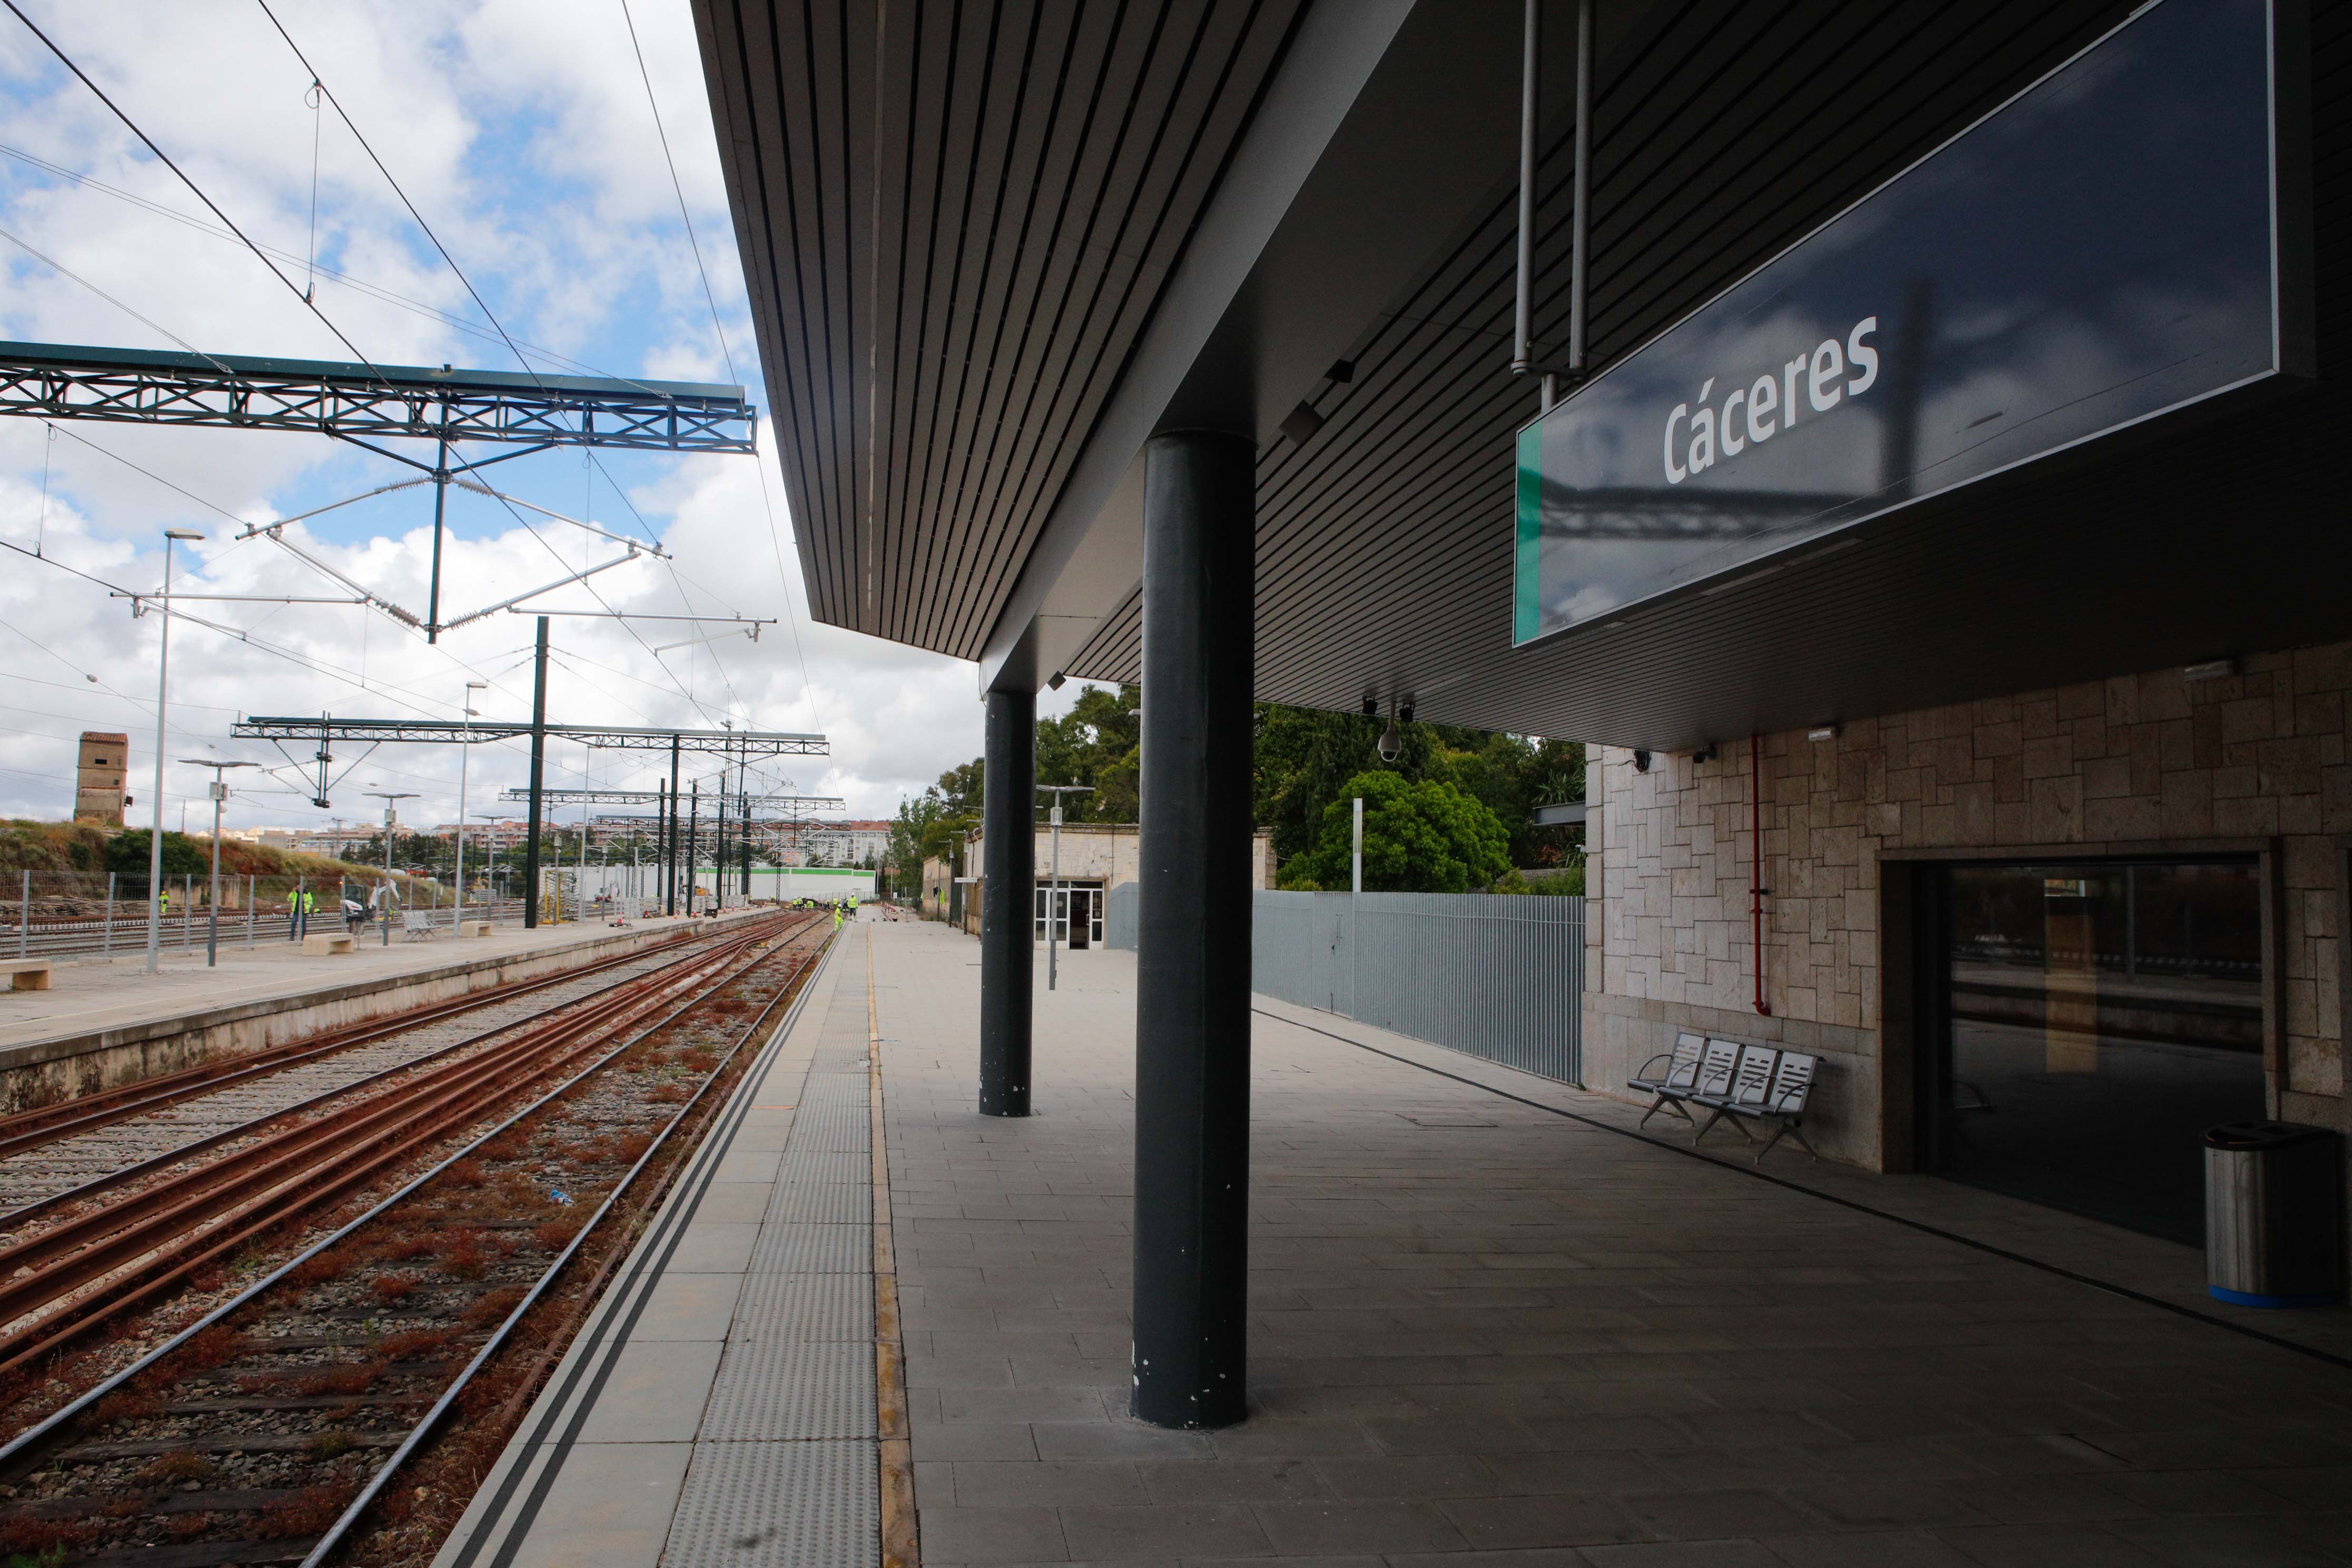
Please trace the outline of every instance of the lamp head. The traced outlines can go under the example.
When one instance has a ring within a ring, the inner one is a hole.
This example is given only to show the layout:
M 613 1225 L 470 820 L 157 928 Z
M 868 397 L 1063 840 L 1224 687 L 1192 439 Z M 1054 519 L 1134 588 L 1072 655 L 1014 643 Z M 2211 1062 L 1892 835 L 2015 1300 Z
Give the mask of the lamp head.
M 184 529 L 167 529 L 163 531 L 166 539 L 185 542 L 201 542 L 206 539 L 207 535 L 200 531 Z

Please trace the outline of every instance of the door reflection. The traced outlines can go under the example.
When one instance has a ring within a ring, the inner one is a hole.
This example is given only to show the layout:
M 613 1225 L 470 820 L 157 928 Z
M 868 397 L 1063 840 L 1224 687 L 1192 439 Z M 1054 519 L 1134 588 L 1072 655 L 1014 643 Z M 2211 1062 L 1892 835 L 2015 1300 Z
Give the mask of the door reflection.
M 2263 955 L 2259 868 L 2249 860 L 1955 866 L 1947 870 L 1943 975 L 1948 1031 L 1934 1138 L 1937 1168 L 1955 1178 L 2191 1245 L 2202 1244 L 2200 1131 L 2214 1122 L 2264 1115 L 2262 1035 Z

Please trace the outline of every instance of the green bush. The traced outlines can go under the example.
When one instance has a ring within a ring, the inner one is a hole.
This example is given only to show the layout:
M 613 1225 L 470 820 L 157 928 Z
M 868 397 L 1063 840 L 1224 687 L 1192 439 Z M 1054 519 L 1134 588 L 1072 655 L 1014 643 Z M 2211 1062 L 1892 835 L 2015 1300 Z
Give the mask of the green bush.
M 114 837 L 107 845 L 106 869 L 121 875 L 144 877 L 150 867 L 150 829 L 128 829 Z M 188 836 L 167 830 L 163 837 L 162 872 L 168 877 L 208 875 L 210 865 L 208 853 Z

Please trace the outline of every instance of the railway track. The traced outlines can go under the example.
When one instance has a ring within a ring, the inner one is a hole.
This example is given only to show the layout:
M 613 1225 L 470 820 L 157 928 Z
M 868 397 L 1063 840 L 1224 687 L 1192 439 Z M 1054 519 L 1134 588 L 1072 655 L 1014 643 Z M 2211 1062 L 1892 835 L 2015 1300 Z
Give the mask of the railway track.
M 476 1044 L 529 1019 L 623 984 L 674 961 L 677 948 L 709 934 L 688 930 L 671 941 L 555 975 L 506 985 L 261 1051 L 229 1058 L 0 1120 L 0 1247 L 36 1215 L 135 1178 L 141 1167 L 233 1142 L 271 1121 L 348 1094 L 367 1092 L 417 1064 Z
M 121 1276 L 131 1291 L 244 1250 L 262 1232 L 283 1227 L 430 1161 L 430 1167 L 141 1358 L 0 1447 L 0 1560 L 163 1568 L 321 1561 L 366 1517 L 374 1530 L 397 1528 L 415 1499 L 387 1490 L 394 1472 L 425 1450 L 454 1414 L 484 1431 L 489 1455 L 595 1294 L 583 1257 L 613 1266 L 689 1139 L 679 1135 L 722 1098 L 823 949 L 828 922 L 785 915 L 749 927 L 518 1038 L 450 1064 L 392 1102 L 197 1170 L 122 1205 L 69 1249 L 49 1240 L 33 1269 L 0 1252 L 0 1308 L 12 1362 L 44 1353 L 19 1309 L 35 1295 L 67 1302 L 90 1281 Z
M 26 1150 L 167 1106 L 231 1083 L 479 1009 L 646 963 L 655 954 L 708 933 L 684 927 L 662 942 L 553 975 L 511 983 L 262 1049 L 220 1058 L 45 1106 L 27 1108 L 0 1117 L 0 1161 Z

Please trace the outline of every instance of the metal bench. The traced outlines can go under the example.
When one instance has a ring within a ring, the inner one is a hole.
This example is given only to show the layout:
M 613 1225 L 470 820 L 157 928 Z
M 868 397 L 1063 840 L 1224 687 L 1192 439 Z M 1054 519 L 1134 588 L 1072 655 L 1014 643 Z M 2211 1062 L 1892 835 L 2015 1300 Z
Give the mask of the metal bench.
M 436 934 L 435 916 L 428 910 L 409 910 L 403 912 L 403 940 L 412 941 L 431 940 Z
M 1681 1101 L 1697 1092 L 1703 1056 L 1707 1043 L 1704 1036 L 1685 1032 L 1678 1036 L 1673 1051 L 1652 1057 L 1629 1081 L 1629 1087 L 1638 1091 L 1653 1093 L 1654 1099 L 1639 1125 L 1644 1126 L 1650 1118 L 1663 1109 L 1691 1121 Z
M 1817 1161 L 1818 1155 L 1801 1133 L 1801 1121 L 1818 1062 L 1813 1055 L 1750 1043 L 1738 1045 L 1738 1063 L 1727 1089 L 1685 1097 L 1714 1113 L 1693 1137 L 1696 1144 L 1718 1122 L 1727 1118 L 1750 1143 L 1756 1142 L 1742 1122 L 1749 1121 L 1773 1123 L 1773 1134 L 1755 1155 L 1758 1163 L 1784 1135 L 1793 1134 L 1798 1143 Z M 1710 1047 L 1733 1043 L 1709 1040 Z
M 1706 1095 L 1728 1092 L 1740 1048 L 1736 1041 L 1703 1038 L 1687 1033 L 1679 1036 L 1674 1051 L 1652 1058 L 1630 1082 L 1632 1088 L 1654 1094 L 1654 1102 L 1644 1115 L 1643 1125 L 1662 1108 L 1696 1125 L 1685 1104 Z M 1652 1071 L 1663 1062 L 1667 1069 L 1661 1075 Z

